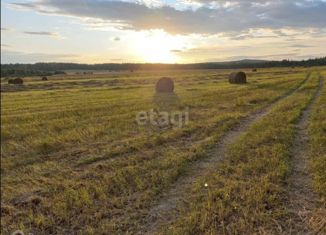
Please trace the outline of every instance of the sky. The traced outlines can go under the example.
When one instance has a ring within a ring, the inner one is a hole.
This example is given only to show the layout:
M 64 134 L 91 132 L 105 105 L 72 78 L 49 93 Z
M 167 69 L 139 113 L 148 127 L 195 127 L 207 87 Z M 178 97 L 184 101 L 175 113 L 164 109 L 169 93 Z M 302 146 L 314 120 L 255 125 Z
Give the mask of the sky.
M 1 63 L 69 62 L 82 63 L 191 63 L 228 61 L 246 59 L 256 59 L 279 60 L 285 59 L 298 60 L 326 56 L 326 0 L 236 0 L 232 1 L 222 0 L 122 0 L 1 0 Z

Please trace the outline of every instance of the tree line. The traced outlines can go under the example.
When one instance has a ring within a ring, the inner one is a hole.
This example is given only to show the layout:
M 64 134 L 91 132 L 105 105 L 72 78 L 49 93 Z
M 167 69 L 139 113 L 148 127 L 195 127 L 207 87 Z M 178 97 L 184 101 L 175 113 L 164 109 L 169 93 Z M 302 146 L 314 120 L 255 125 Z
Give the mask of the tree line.
M 318 58 L 298 61 L 288 60 L 276 61 L 254 60 L 246 60 L 227 62 L 214 62 L 204 63 L 182 64 L 171 64 L 149 63 L 123 63 L 119 64 L 115 63 L 93 64 L 63 63 L 46 63 L 24 64 L 1 64 L 1 77 L 20 76 L 48 76 L 58 74 L 64 74 L 68 70 L 96 70 L 119 71 L 149 70 L 176 69 L 225 69 L 248 68 L 284 67 L 292 67 L 303 66 L 307 67 L 316 66 L 322 66 L 326 65 L 326 56 L 321 58 Z

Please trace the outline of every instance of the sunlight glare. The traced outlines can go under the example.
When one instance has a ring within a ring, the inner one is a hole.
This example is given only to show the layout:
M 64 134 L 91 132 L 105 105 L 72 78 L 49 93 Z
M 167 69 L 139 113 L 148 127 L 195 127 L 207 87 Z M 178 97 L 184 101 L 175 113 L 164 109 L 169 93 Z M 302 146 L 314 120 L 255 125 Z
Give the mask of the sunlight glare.
M 139 32 L 137 36 L 134 41 L 134 46 L 135 52 L 137 56 L 141 60 L 148 63 L 177 63 L 179 60 L 179 58 L 173 50 L 176 50 L 182 48 L 183 43 L 181 38 L 177 36 L 172 36 L 161 30 L 150 30 L 152 31 Z

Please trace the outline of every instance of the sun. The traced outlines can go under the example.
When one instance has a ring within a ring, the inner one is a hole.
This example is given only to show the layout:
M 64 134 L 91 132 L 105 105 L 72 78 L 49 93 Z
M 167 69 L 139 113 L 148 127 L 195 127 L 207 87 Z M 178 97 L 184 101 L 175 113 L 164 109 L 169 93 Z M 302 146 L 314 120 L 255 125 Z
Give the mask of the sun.
M 183 43 L 181 39 L 176 36 L 172 36 L 161 30 L 150 30 L 152 31 L 140 32 L 134 41 L 134 49 L 137 56 L 141 61 L 148 63 L 177 63 L 180 59 L 178 55 L 172 51 L 182 47 Z

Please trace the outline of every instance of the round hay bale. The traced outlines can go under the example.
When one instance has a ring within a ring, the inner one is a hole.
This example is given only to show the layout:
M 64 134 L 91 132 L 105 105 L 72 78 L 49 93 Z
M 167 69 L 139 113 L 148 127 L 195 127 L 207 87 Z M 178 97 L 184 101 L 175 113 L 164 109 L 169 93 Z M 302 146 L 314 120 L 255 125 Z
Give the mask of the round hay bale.
M 24 83 L 23 79 L 21 78 L 16 78 L 12 80 L 11 84 L 15 84 L 20 85 Z
M 48 81 L 48 79 L 45 75 L 43 78 L 42 76 L 42 81 Z
M 14 79 L 8 79 L 8 84 L 13 84 Z
M 255 68 L 251 70 L 254 72 L 257 72 L 257 69 Z
M 243 72 L 233 72 L 235 73 L 231 73 L 229 76 L 229 83 L 234 84 L 242 84 L 246 83 L 246 74 Z
M 156 84 L 156 92 L 168 92 L 172 93 L 174 90 L 174 83 L 172 79 L 168 77 L 163 77 L 159 79 Z

